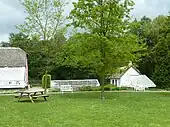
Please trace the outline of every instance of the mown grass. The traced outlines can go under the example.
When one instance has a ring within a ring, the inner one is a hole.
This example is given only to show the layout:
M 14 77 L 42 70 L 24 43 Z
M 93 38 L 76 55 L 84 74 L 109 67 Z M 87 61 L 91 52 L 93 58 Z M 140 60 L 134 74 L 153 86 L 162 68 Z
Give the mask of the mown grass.
M 157 93 L 137 92 L 127 93 L 111 92 L 105 93 L 105 100 L 103 101 L 99 99 L 99 92 L 88 92 L 86 93 L 78 93 L 70 94 L 72 93 L 61 95 L 59 94 L 55 95 L 51 95 L 46 102 L 40 99 L 37 100 L 34 104 L 28 101 L 17 102 L 17 99 L 12 96 L 0 96 L 0 127 L 170 127 L 170 93 Z

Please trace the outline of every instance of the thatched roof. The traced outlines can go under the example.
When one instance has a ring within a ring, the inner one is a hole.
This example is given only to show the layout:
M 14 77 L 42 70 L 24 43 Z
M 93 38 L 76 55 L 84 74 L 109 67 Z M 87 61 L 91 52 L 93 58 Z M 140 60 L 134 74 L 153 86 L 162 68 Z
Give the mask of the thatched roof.
M 22 67 L 26 66 L 26 52 L 19 48 L 9 47 L 0 47 L 0 67 Z

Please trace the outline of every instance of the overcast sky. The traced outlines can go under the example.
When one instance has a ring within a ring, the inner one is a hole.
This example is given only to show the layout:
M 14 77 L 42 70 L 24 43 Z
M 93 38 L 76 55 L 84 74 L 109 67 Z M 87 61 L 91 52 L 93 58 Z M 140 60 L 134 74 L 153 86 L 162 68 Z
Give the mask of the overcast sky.
M 17 32 L 15 25 L 23 23 L 25 17 L 24 8 L 19 4 L 18 0 L 0 0 L 0 8 L 1 6 L 0 13 L 0 41 L 8 41 L 9 33 L 13 32 Z M 132 16 L 138 19 L 139 19 L 143 16 L 146 15 L 151 18 L 161 14 L 168 14 L 168 13 L 170 10 L 168 7 L 170 7 L 170 0 L 134 0 L 135 4 L 134 9 L 132 13 Z M 73 7 L 71 3 L 74 1 L 78 1 L 76 0 L 70 0 L 70 1 L 66 8 L 65 6 L 65 10 L 64 14 L 68 16 L 69 12 Z

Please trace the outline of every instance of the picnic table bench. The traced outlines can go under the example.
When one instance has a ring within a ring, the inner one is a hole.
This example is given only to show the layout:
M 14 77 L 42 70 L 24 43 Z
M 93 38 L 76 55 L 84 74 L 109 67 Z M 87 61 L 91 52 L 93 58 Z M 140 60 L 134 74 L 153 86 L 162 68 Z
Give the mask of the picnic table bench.
M 40 97 L 43 97 L 46 102 L 48 100 L 46 98 L 50 96 L 45 94 L 44 93 L 44 89 L 38 88 L 32 88 L 28 90 L 19 91 L 16 93 L 20 93 L 14 97 L 18 98 L 18 100 L 19 102 L 21 98 L 24 97 L 28 97 L 33 104 L 34 102 L 33 98 L 34 99 L 36 99 Z

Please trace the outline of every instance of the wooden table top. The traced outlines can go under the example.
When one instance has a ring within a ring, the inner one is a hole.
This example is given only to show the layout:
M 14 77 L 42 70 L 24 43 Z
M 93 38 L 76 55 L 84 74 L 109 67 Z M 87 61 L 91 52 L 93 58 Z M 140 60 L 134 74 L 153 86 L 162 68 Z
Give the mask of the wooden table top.
M 33 93 L 40 92 L 44 92 L 44 89 L 42 88 L 29 88 L 31 89 L 20 91 L 16 92 L 19 93 Z

